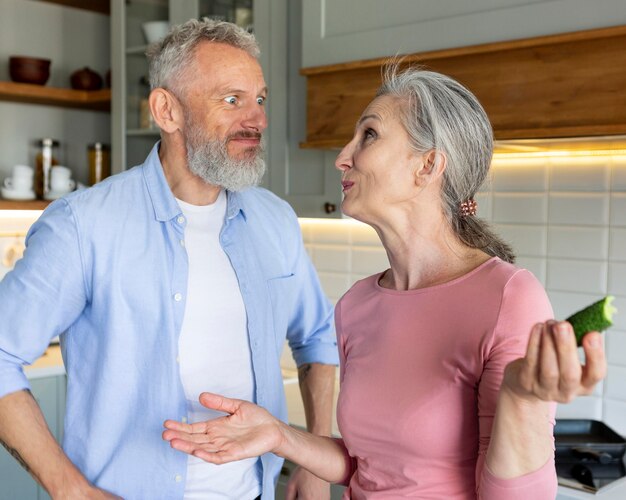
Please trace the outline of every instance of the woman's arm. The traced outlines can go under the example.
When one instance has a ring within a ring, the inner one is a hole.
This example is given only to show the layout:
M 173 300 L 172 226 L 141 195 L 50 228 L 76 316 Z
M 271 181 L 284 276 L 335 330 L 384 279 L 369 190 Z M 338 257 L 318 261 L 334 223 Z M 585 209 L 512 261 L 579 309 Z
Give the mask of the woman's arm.
M 340 441 L 327 437 L 318 436 L 294 428 L 277 419 L 264 409 L 247 401 L 232 399 L 209 393 L 202 393 L 199 401 L 207 408 L 227 413 L 227 416 L 212 420 L 190 424 L 167 420 L 164 424 L 163 438 L 174 448 L 215 464 L 220 464 L 257 456 L 270 452 L 300 465 L 322 479 L 329 482 L 339 482 L 344 480 L 350 471 L 351 464 L 346 451 Z
M 596 332 L 588 334 L 583 341 L 586 364 L 581 366 L 578 355 L 575 336 L 569 323 L 551 321 L 535 325 L 532 330 L 525 357 L 512 362 L 507 366 L 499 396 L 485 466 L 496 477 L 506 479 L 518 477 L 540 469 L 552 456 L 553 450 L 549 402 L 567 403 L 580 395 L 591 394 L 595 385 L 606 375 L 606 364 L 600 334 Z

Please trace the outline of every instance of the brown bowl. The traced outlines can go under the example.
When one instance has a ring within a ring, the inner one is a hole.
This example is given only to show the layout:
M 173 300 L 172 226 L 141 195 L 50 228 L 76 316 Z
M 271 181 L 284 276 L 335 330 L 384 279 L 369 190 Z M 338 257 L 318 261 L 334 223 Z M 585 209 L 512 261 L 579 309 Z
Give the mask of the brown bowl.
M 11 80 L 15 82 L 42 85 L 46 83 L 50 75 L 50 67 L 51 61 L 47 59 L 17 56 L 13 56 L 9 58 L 9 71 Z

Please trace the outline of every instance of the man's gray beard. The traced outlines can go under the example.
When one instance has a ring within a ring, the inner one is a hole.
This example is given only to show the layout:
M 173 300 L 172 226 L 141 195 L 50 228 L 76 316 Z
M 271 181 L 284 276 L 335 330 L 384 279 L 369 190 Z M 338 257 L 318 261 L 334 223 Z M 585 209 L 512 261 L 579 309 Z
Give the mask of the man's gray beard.
M 264 141 L 262 137 L 260 144 L 256 149 L 253 157 L 239 160 L 231 158 L 228 153 L 227 146 L 228 139 L 222 141 L 206 137 L 201 128 L 191 124 L 188 128 L 189 132 L 186 142 L 188 166 L 192 172 L 209 184 L 222 187 L 230 191 L 240 191 L 259 184 L 265 172 L 265 162 L 262 156 L 264 149 Z

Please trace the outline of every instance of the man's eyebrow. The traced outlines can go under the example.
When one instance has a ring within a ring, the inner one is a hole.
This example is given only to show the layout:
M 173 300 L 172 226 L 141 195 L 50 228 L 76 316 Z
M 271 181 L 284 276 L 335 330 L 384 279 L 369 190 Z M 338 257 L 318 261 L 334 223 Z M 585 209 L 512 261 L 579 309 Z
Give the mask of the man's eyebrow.
M 234 88 L 228 87 L 224 87 L 218 91 L 220 95 L 241 94 L 246 94 L 248 91 L 241 89 Z M 263 87 L 259 93 L 259 95 L 267 95 L 268 91 L 268 87 Z

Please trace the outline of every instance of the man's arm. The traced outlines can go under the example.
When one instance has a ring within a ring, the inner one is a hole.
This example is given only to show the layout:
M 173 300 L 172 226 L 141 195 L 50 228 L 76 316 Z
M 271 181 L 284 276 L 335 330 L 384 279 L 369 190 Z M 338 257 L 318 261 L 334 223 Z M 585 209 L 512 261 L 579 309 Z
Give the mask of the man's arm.
M 312 433 L 323 436 L 330 436 L 332 431 L 332 416 L 336 366 L 317 363 L 308 363 L 298 367 L 298 374 L 300 389 L 305 411 L 307 430 Z M 330 487 L 328 483 L 318 478 L 304 469 L 298 467 L 294 472 L 287 486 L 286 500 L 299 499 L 321 499 L 330 498 Z
M 72 499 L 87 498 L 116 498 L 93 487 L 89 483 L 63 452 L 51 433 L 37 403 L 29 391 L 23 390 L 0 397 L 0 442 L 30 475 L 54 498 Z

